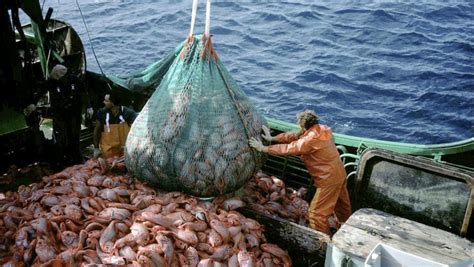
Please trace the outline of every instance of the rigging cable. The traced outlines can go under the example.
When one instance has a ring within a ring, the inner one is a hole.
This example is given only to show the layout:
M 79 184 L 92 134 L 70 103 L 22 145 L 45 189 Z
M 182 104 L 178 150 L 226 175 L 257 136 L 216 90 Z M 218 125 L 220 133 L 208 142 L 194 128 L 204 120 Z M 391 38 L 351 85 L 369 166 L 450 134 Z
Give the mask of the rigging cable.
M 96 55 L 93 44 L 92 43 L 90 33 L 88 28 L 86 22 L 79 4 L 77 0 L 75 0 L 76 5 L 78 8 L 86 31 L 91 49 L 95 59 L 97 63 L 101 73 L 104 76 L 102 77 L 106 77 Z M 112 91 L 112 89 L 108 81 L 108 79 L 106 79 L 106 82 L 110 90 Z

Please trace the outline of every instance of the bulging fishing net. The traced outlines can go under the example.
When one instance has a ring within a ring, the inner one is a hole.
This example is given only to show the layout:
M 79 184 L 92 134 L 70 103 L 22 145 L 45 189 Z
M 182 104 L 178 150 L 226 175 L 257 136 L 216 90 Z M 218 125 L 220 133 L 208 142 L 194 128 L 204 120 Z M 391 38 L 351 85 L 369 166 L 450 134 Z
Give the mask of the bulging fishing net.
M 131 173 L 155 186 L 169 190 L 175 190 L 202 197 L 207 197 L 235 191 L 247 182 L 257 170 L 261 169 L 266 155 L 249 147 L 248 140 L 251 136 L 258 139 L 265 121 L 222 64 L 213 48 L 209 35 L 203 35 L 191 35 L 183 44 L 179 55 L 174 60 L 163 79 L 140 113 L 132 126 L 127 139 L 125 153 L 127 167 Z

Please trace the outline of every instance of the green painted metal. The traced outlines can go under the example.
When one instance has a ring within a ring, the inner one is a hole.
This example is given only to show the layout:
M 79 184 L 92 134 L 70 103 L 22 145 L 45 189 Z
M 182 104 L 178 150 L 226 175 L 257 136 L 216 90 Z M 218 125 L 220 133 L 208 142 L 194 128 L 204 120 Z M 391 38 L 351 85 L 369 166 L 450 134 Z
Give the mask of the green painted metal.
M 341 145 L 356 148 L 363 146 L 368 147 L 376 147 L 400 153 L 422 156 L 432 156 L 436 158 L 439 158 L 444 155 L 456 154 L 468 151 L 474 150 L 474 137 L 460 141 L 440 144 L 431 144 L 427 145 L 406 143 L 380 140 L 334 133 L 334 140 L 337 145 Z M 282 131 L 298 131 L 299 127 L 295 124 L 282 121 L 277 119 L 266 117 L 267 121 L 272 128 Z
M 60 54 L 55 51 L 52 51 L 52 53 L 55 59 L 58 60 L 59 63 L 64 63 L 65 60 L 59 55 Z
M 47 79 L 49 75 L 49 69 L 47 60 L 48 60 L 47 54 L 45 50 L 44 43 L 44 37 L 40 29 L 39 25 L 32 21 L 31 22 L 31 28 L 33 32 L 29 32 L 25 31 L 25 36 L 27 41 L 32 44 L 36 45 L 37 49 L 38 58 L 40 62 L 42 71 L 45 79 Z M 53 56 L 58 62 L 63 63 L 64 59 L 55 51 L 51 51 L 51 56 Z M 15 36 L 18 40 L 20 37 L 18 32 L 15 32 Z
M 43 74 L 46 80 L 48 77 L 49 73 L 46 54 L 44 46 L 44 37 L 41 32 L 39 26 L 32 19 L 31 24 L 33 29 L 36 41 L 38 57 L 40 61 Z
M 36 44 L 37 42 L 35 37 L 34 34 L 25 31 L 24 33 L 25 35 L 26 40 L 31 43 Z M 15 37 L 17 41 L 20 40 L 21 36 L 20 35 L 16 30 L 15 33 Z
M 4 106 L 2 111 L 0 111 L 0 135 L 2 135 L 17 131 L 23 129 L 27 128 L 26 122 L 23 114 L 12 109 Z

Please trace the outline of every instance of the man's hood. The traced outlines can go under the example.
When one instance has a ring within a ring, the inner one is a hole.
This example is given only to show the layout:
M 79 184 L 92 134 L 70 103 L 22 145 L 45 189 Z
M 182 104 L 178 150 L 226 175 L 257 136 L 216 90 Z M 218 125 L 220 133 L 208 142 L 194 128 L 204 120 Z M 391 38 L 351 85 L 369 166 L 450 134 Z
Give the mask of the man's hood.
M 326 141 L 332 139 L 332 132 L 331 128 L 325 125 L 317 124 L 316 124 L 308 130 L 308 134 L 310 134 L 314 136 L 314 138 L 322 141 Z

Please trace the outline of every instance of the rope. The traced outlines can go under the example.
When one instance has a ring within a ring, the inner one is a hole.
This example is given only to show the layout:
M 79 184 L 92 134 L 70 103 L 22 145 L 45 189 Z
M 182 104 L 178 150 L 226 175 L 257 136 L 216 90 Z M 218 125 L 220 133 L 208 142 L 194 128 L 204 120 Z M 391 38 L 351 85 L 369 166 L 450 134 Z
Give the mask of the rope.
M 210 37 L 210 22 L 211 4 L 211 0 L 207 0 L 206 7 L 206 13 L 205 30 L 205 35 L 209 37 Z
M 92 52 L 97 63 L 101 73 L 104 76 L 102 77 L 106 77 L 105 73 L 104 73 L 102 68 L 99 62 L 95 52 L 94 47 L 92 43 L 90 33 L 88 28 L 86 22 L 79 4 L 77 0 L 75 0 L 76 6 L 78 7 L 83 23 L 85 27 L 89 42 Z M 107 79 L 106 80 L 107 86 L 108 86 L 110 91 L 112 91 L 112 89 Z
M 205 26 L 205 30 L 204 34 L 207 36 L 211 35 L 210 34 L 210 24 L 211 4 L 211 0 L 207 0 L 206 5 L 206 11 Z M 192 36 L 194 33 L 195 22 L 197 14 L 197 12 L 198 0 L 193 0 L 192 7 L 192 13 L 191 20 L 190 31 L 189 36 Z
M 198 0 L 193 0 L 192 11 L 192 16 L 191 20 L 190 31 L 189 36 L 192 36 L 194 33 L 194 29 L 196 16 L 197 12 Z

